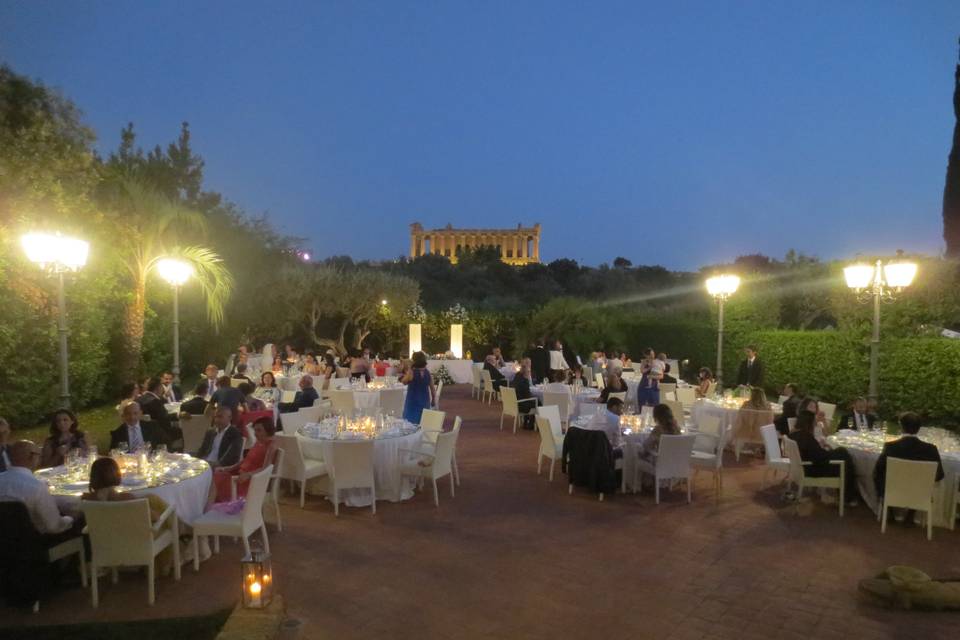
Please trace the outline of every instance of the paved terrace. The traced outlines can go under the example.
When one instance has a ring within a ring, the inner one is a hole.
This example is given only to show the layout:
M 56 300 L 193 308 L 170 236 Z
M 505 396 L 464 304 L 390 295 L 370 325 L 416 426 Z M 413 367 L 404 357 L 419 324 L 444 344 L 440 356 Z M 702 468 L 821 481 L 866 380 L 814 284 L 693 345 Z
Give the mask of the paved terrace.
M 723 638 L 752 639 L 951 638 L 960 632 L 958 614 L 887 611 L 865 603 L 857 595 L 857 581 L 896 563 L 914 565 L 935 576 L 960 575 L 960 533 L 937 528 L 930 543 L 919 528 L 894 525 L 883 536 L 871 512 L 861 505 L 840 519 L 834 507 L 817 504 L 799 516 L 779 502 L 779 489 L 759 490 L 762 464 L 752 457 L 736 465 L 729 455 L 723 499 L 715 506 L 710 474 L 699 475 L 692 506 L 678 490 L 655 507 L 652 495 L 616 495 L 602 503 L 581 489 L 571 497 L 559 472 L 552 483 L 534 473 L 539 436 L 532 432 L 497 431 L 499 410 L 470 399 L 468 386 L 444 389 L 448 428 L 454 414 L 464 416 L 459 452 L 463 483 L 453 500 L 442 487 L 440 509 L 434 508 L 429 491 L 403 504 L 380 503 L 375 517 L 366 509 L 343 509 L 338 520 L 325 500 L 314 496 L 302 511 L 290 495 L 283 506 L 284 532 L 271 534 L 277 585 L 287 600 L 290 615 L 304 621 L 300 638 L 641 638 L 676 639 Z M 206 614 L 233 605 L 237 596 L 237 563 L 242 547 L 225 541 L 222 554 L 203 564 L 199 575 L 185 569 L 183 581 L 159 580 L 155 607 L 147 607 L 143 575 L 124 575 L 116 587 L 104 579 L 100 609 L 91 609 L 88 594 L 77 589 L 57 593 L 36 617 L 4 610 L 0 626 L 142 619 Z

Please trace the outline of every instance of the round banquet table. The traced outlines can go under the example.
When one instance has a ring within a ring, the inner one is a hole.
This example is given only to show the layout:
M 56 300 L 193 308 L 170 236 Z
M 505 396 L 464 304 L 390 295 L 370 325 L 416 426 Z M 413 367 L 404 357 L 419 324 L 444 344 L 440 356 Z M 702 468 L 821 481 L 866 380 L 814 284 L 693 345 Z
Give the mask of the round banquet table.
M 879 502 L 873 477 L 874 468 L 881 453 L 885 442 L 898 438 L 878 430 L 862 432 L 850 430 L 841 430 L 827 438 L 830 448 L 845 447 L 852 457 L 856 472 L 858 489 L 865 503 L 877 514 L 879 507 Z M 960 474 L 960 438 L 945 430 L 933 428 L 922 428 L 919 435 L 921 439 L 936 444 L 939 449 L 945 476 L 936 486 L 934 494 L 934 506 L 933 525 L 939 527 L 949 527 L 957 479 Z
M 694 424 L 698 426 L 704 416 L 715 416 L 720 418 L 721 429 L 725 432 L 730 432 L 736 425 L 737 417 L 741 404 L 747 401 L 744 397 L 730 401 L 719 401 L 701 398 L 695 401 L 691 408 L 691 417 Z M 771 409 L 775 415 L 781 413 L 782 409 L 780 405 L 771 403 Z
M 578 394 L 573 394 L 573 387 L 569 385 L 564 385 L 571 398 L 570 411 L 570 418 L 580 416 L 582 403 L 591 403 L 596 404 L 601 392 L 597 388 L 582 387 Z M 544 393 L 545 389 L 544 385 L 531 385 L 531 394 L 538 399 L 539 404 L 543 404 Z
M 393 422 L 398 425 L 402 423 L 402 431 L 388 431 L 377 436 L 374 442 L 374 479 L 377 499 L 397 502 L 409 499 L 413 496 L 415 479 L 411 477 L 401 478 L 399 471 L 400 458 L 399 449 L 417 449 L 421 439 L 420 427 L 401 419 L 397 419 Z M 333 440 L 337 437 L 335 432 L 337 418 L 331 418 L 318 423 L 310 423 L 297 434 L 304 457 L 324 461 L 329 455 Z M 358 488 L 341 491 L 341 498 L 347 506 L 357 507 L 370 506 L 372 501 L 369 489 Z M 308 491 L 312 494 L 329 494 L 329 486 L 325 477 L 308 482 Z M 349 440 L 341 435 L 340 439 Z
M 145 497 L 150 494 L 158 496 L 174 508 L 180 521 L 190 525 L 202 514 L 207 503 L 212 477 L 212 470 L 207 462 L 182 454 L 168 454 L 188 460 L 192 467 L 185 474 L 192 474 L 179 480 L 163 482 L 156 485 L 139 488 L 120 487 L 120 491 L 126 491 L 138 497 Z M 79 508 L 81 495 L 88 489 L 80 483 L 66 483 L 64 476 L 66 470 L 63 466 L 37 470 L 36 475 L 47 482 L 51 492 L 62 509 L 77 512 Z
M 349 390 L 353 390 L 354 406 L 358 409 L 369 409 L 381 407 L 380 394 L 380 389 L 371 388 L 363 389 L 349 389 L 343 388 L 344 391 Z M 402 389 L 404 398 L 406 397 L 407 387 L 406 385 L 399 384 L 388 388 L 391 389 Z

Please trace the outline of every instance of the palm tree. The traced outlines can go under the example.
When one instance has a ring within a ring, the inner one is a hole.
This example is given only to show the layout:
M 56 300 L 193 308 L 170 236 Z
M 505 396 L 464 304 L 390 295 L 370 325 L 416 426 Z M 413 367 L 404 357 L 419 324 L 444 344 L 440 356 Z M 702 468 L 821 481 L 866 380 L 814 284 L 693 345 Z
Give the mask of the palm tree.
M 201 246 L 179 246 L 178 234 L 183 231 L 206 233 L 206 219 L 202 214 L 169 199 L 142 181 L 135 178 L 121 178 L 114 200 L 117 210 L 115 221 L 120 230 L 114 241 L 131 279 L 132 295 L 125 309 L 122 326 L 123 345 L 119 370 L 129 380 L 139 372 L 144 331 L 147 280 L 159 261 L 166 257 L 175 257 L 191 264 L 197 281 L 204 293 L 209 321 L 217 328 L 222 324 L 225 305 L 233 289 L 233 278 L 216 252 Z

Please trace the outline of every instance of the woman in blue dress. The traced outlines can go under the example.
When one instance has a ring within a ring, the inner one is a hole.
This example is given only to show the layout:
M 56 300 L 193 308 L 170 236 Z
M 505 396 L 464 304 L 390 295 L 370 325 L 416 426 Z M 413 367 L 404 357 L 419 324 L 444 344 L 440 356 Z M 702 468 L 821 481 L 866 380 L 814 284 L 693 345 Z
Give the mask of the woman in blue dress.
M 430 373 L 427 368 L 427 361 L 426 356 L 422 351 L 412 354 L 412 368 L 405 373 L 401 381 L 408 386 L 404 405 L 403 418 L 411 423 L 419 424 L 421 419 L 422 411 L 431 407 L 435 396 L 435 391 Z

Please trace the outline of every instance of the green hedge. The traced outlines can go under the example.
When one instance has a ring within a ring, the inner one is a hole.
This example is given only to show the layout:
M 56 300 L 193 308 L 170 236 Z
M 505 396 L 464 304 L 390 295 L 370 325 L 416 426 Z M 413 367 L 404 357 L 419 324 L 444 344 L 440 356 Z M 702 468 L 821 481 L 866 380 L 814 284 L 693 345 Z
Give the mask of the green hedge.
M 960 340 L 941 338 L 900 338 L 885 340 L 881 339 L 880 352 L 879 392 L 883 408 L 897 410 L 916 410 L 936 421 L 953 425 L 960 424 Z

